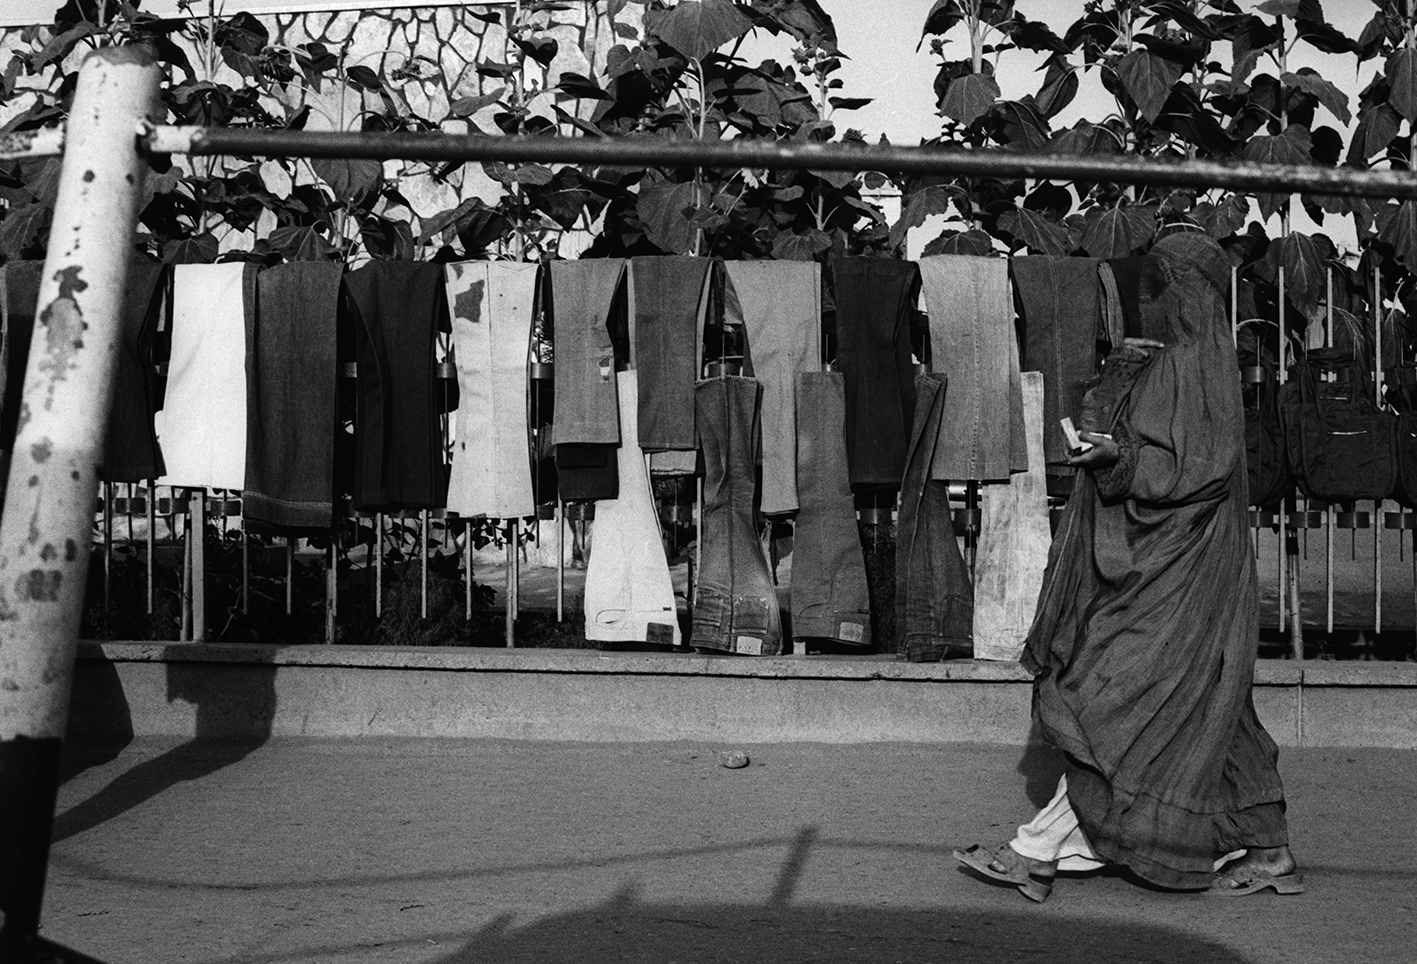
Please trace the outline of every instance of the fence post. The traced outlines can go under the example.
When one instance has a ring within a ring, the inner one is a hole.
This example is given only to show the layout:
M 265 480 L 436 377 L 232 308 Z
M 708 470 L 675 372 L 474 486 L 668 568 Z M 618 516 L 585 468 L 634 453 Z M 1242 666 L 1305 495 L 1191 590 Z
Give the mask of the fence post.
M 156 104 L 160 72 L 149 50 L 138 47 L 110 47 L 91 53 L 82 66 L 68 123 L 66 148 L 38 303 L 35 335 L 26 370 L 23 403 L 0 527 L 0 918 L 0 961 L 23 961 L 34 957 L 59 771 L 94 524 L 94 503 L 118 345 L 119 323 L 145 167 L 137 152 L 138 124 Z

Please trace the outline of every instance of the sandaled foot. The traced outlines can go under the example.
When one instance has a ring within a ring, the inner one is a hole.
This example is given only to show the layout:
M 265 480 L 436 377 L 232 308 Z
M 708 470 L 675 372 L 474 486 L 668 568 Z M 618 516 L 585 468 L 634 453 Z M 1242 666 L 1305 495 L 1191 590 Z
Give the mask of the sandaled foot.
M 964 850 L 954 850 L 954 856 L 965 866 L 989 879 L 1016 886 L 1025 897 L 1036 902 L 1044 902 L 1051 893 L 1056 870 L 1056 863 L 1032 859 L 1022 855 L 1005 843 L 992 854 L 980 845 L 974 845 Z
M 1211 888 L 1207 893 L 1218 896 L 1243 896 L 1272 888 L 1277 894 L 1288 895 L 1304 893 L 1304 878 L 1297 868 L 1297 864 L 1288 847 L 1272 848 L 1252 848 L 1243 856 L 1226 864 L 1214 874 Z

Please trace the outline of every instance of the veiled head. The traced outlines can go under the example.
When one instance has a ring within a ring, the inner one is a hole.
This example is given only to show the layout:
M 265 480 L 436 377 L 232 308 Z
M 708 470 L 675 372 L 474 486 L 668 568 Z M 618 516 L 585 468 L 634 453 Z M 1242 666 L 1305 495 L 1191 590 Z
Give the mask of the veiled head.
M 1215 240 L 1198 230 L 1169 234 L 1154 245 L 1143 274 L 1140 297 L 1145 329 L 1167 344 L 1191 342 L 1200 339 L 1230 338 L 1230 324 L 1224 309 L 1224 295 L 1229 286 L 1232 266 L 1229 256 Z

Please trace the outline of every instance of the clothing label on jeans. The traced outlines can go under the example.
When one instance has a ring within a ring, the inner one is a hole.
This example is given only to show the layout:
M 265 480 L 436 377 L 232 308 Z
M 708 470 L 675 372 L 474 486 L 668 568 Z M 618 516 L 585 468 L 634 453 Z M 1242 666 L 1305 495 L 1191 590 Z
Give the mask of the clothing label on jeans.
M 671 624 L 651 622 L 646 626 L 646 642 L 652 644 L 673 645 L 674 639 L 674 628 Z
M 854 643 L 862 643 L 864 636 L 864 628 L 861 624 L 846 622 L 842 622 L 839 626 L 838 638 L 845 642 Z
M 762 655 L 763 645 L 763 640 L 754 637 L 742 636 L 737 636 L 735 644 L 735 652 L 743 654 L 754 655 Z

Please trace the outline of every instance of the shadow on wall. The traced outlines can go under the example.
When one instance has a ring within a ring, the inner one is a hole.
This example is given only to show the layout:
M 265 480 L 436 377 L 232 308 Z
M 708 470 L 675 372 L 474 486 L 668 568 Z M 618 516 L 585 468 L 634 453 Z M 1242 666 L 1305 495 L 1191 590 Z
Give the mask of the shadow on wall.
M 201 778 L 240 761 L 270 738 L 276 705 L 275 666 L 208 663 L 167 663 L 167 701 L 180 700 L 196 705 L 195 739 L 124 771 L 94 795 L 56 816 L 52 838 L 55 843 L 97 826 L 136 807 L 176 784 Z M 106 660 L 84 660 L 77 665 L 75 691 L 60 780 L 65 782 L 89 767 L 112 761 L 134 739 L 131 710 L 115 667 Z
M 633 889 L 625 889 L 600 906 L 515 927 L 509 914 L 484 928 L 437 964 L 566 964 L 596 960 L 624 962 L 703 961 L 812 961 L 821 964 L 876 964 L 880 962 L 972 964 L 1010 964 L 1023 960 L 1045 960 L 1053 964 L 1093 964 L 1103 961 L 1153 960 L 1161 948 L 1169 964 L 1247 964 L 1249 959 L 1232 949 L 1171 928 L 1095 920 L 1069 920 L 1022 908 L 1018 911 L 942 908 L 926 911 L 833 907 L 712 904 L 644 904 Z

